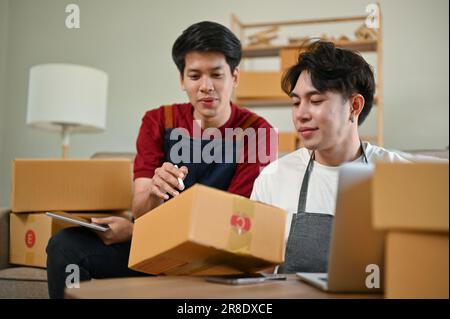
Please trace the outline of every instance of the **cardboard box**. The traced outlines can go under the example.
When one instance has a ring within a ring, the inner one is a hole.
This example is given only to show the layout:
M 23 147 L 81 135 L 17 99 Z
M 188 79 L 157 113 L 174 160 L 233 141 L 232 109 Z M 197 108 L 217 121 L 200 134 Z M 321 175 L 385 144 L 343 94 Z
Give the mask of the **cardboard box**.
M 46 249 L 49 239 L 60 230 L 69 227 L 81 227 L 70 223 L 68 223 L 48 216 L 43 213 L 37 213 L 17 214 L 11 213 L 10 218 L 10 263 L 14 264 L 39 267 L 46 268 L 46 262 L 47 258 Z M 76 213 L 75 215 L 89 220 L 92 217 L 105 217 L 118 214 L 112 212 L 110 213 Z
M 449 242 L 448 233 L 407 232 L 393 231 L 387 234 L 385 258 L 386 275 L 385 278 L 385 298 L 400 298 L 449 298 Z
M 285 226 L 286 212 L 280 209 L 212 188 L 197 184 L 177 196 L 139 218 L 135 222 L 130 254 L 129 259 L 129 268 L 150 274 L 191 275 L 236 274 L 246 272 L 253 272 L 283 263 L 285 247 Z
M 242 71 L 240 74 L 240 78 L 238 87 L 236 89 L 236 99 L 288 99 L 287 95 L 282 91 L 281 86 L 282 72 L 268 72 L 246 71 Z
M 449 298 L 448 229 L 449 224 L 448 187 L 448 163 L 376 163 L 373 180 L 373 224 L 375 228 L 385 230 L 387 234 L 385 246 L 385 298 Z
M 127 159 L 87 159 L 77 160 L 67 159 L 16 159 L 13 163 L 11 205 L 12 212 L 54 211 L 58 210 L 67 211 L 85 211 L 130 209 L 132 199 L 132 162 Z
M 379 229 L 395 229 L 412 230 L 441 231 L 448 232 L 449 218 L 449 168 L 448 163 L 377 163 L 374 171 L 373 188 L 373 226 Z

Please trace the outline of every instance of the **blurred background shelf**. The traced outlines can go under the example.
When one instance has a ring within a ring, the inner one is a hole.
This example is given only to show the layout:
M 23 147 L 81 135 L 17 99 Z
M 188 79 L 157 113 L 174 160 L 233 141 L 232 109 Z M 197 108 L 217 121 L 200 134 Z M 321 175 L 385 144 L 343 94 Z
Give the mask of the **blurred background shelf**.
M 278 56 L 281 50 L 286 49 L 299 49 L 299 44 L 292 44 L 290 45 L 282 45 L 256 46 L 251 46 L 243 48 L 242 54 L 243 58 L 248 58 L 267 57 Z M 356 41 L 333 41 L 337 47 L 354 51 L 365 52 L 372 52 L 377 50 L 377 40 L 358 40 Z
M 290 100 L 281 89 L 281 81 L 283 73 L 297 62 L 300 53 L 307 44 L 319 39 L 335 43 L 337 47 L 361 53 L 375 53 L 377 62 L 373 65 L 376 79 L 376 93 L 372 112 L 376 112 L 375 117 L 375 134 L 361 137 L 372 143 L 383 147 L 384 140 L 383 75 L 382 68 L 383 64 L 382 43 L 382 30 L 381 9 L 377 3 L 369 15 L 376 28 L 368 25 L 368 16 L 340 17 L 317 19 L 281 21 L 250 23 L 242 23 L 234 13 L 231 17 L 231 26 L 233 31 L 240 39 L 243 45 L 243 63 L 241 63 L 240 81 L 235 93 L 235 102 L 242 107 L 286 107 L 291 106 Z M 272 43 L 274 39 L 278 38 L 278 33 L 282 27 L 302 26 L 315 24 L 326 30 L 325 23 L 332 27 L 339 23 L 362 23 L 355 31 L 355 40 L 345 36 L 337 38 L 325 35 L 289 38 L 286 44 L 281 45 Z M 279 71 L 270 71 L 258 69 L 247 70 L 244 62 L 257 58 L 274 58 L 279 59 Z M 292 132 L 280 132 L 292 137 Z M 249 31 L 254 32 L 248 36 Z M 296 148 L 301 144 L 296 143 Z M 285 145 L 295 145 L 289 143 Z

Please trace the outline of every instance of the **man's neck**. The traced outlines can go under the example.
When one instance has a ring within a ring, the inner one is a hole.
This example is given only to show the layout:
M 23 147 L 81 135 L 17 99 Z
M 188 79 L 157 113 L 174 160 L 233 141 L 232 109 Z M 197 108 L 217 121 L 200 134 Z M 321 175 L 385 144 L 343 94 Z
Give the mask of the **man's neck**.
M 350 139 L 348 139 L 348 142 L 340 144 L 328 149 L 320 150 L 315 150 L 315 161 L 323 165 L 330 166 L 338 166 L 348 162 L 356 160 L 361 154 L 360 140 L 358 134 L 356 134 Z
M 224 109 L 222 113 L 224 114 L 217 114 L 217 116 L 209 118 L 204 118 L 202 117 L 194 110 L 193 114 L 194 120 L 198 121 L 201 123 L 201 127 L 202 129 L 213 128 L 218 128 L 224 125 L 229 119 L 231 115 L 231 104 L 230 107 L 224 108 Z

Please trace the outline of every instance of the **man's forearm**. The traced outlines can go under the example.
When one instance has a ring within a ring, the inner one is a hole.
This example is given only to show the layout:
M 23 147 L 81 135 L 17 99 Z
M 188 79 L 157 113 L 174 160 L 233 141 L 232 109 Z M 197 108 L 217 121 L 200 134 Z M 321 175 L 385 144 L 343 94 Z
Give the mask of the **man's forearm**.
M 163 203 L 163 199 L 158 198 L 154 196 L 150 196 L 150 190 L 145 190 L 147 191 L 142 191 L 138 193 L 134 194 L 132 206 L 132 210 L 135 220 L 149 211 L 155 208 Z

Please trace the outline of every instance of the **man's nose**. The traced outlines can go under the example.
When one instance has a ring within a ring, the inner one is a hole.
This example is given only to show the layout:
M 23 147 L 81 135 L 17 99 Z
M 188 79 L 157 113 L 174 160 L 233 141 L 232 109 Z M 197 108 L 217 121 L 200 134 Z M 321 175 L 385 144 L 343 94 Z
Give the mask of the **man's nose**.
M 311 119 L 311 115 L 307 106 L 303 104 L 300 104 L 294 108 L 294 118 L 297 120 L 302 122 L 307 121 Z
M 210 92 L 214 90 L 214 86 L 211 78 L 209 77 L 203 77 L 202 80 L 200 90 L 203 92 Z

